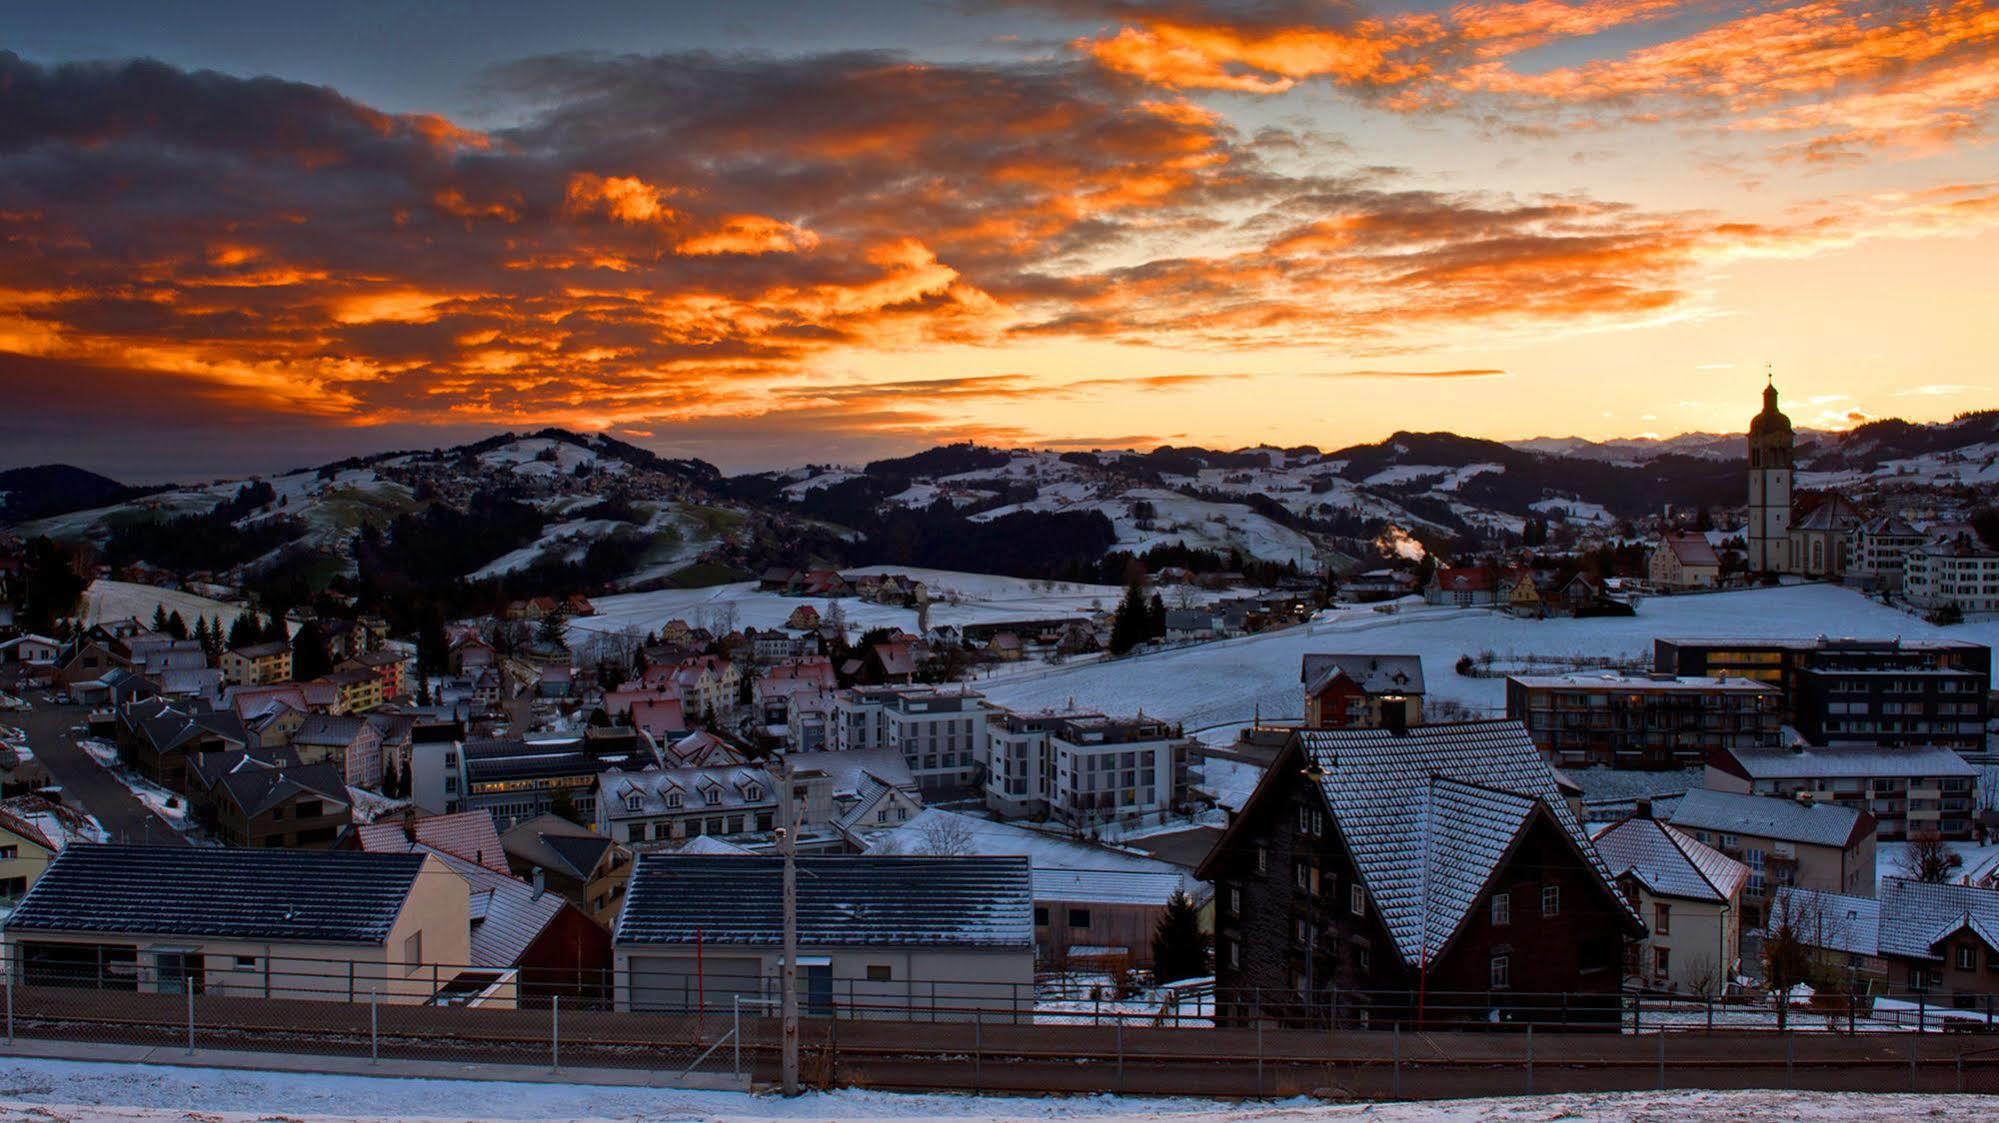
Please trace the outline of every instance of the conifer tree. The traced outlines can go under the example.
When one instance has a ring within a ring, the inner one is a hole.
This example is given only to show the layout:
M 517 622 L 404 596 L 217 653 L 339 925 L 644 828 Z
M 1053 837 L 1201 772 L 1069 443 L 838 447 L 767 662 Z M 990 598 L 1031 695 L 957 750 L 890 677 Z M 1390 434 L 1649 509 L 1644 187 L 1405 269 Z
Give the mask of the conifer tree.
M 1207 938 L 1200 928 L 1198 912 L 1192 901 L 1184 892 L 1176 891 L 1170 898 L 1156 926 L 1152 941 L 1154 981 L 1162 984 L 1189 978 L 1197 978 L 1208 974 Z

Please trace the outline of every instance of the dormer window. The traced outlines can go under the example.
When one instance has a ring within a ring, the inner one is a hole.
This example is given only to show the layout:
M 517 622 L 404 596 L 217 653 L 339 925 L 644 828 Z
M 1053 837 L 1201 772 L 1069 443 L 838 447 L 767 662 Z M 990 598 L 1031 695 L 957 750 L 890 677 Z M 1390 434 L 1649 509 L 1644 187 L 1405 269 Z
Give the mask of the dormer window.
M 707 805 L 717 805 L 720 801 L 720 792 L 719 788 L 711 787 L 704 791 L 704 799 Z
M 677 809 L 681 807 L 683 802 L 681 793 L 677 791 L 667 793 L 665 798 L 666 806 L 671 809 Z
M 753 783 L 744 786 L 744 796 L 747 801 L 756 801 L 762 799 L 762 791 L 759 785 Z

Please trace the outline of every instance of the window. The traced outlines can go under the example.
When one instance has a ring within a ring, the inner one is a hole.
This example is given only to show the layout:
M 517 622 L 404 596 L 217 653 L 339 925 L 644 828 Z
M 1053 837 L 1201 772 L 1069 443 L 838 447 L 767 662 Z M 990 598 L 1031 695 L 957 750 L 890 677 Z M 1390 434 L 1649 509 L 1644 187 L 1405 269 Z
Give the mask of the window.
M 667 793 L 665 801 L 666 805 L 669 809 L 677 809 L 681 807 L 683 801 L 681 793 L 677 791 Z
M 1259 846 L 1255 852 L 1255 870 L 1260 875 L 1267 874 L 1268 866 L 1268 853 L 1267 848 Z
M 866 977 L 869 982 L 884 982 L 891 981 L 893 977 L 892 967 L 888 965 L 871 964 L 866 967 Z
M 710 787 L 704 791 L 704 799 L 705 803 L 712 806 L 719 803 L 721 794 L 719 787 Z
M 1495 893 L 1490 900 L 1490 923 L 1494 926 L 1502 926 L 1510 924 L 1510 893 Z
M 422 931 L 418 930 L 405 938 L 403 950 L 403 956 L 406 973 L 413 973 L 422 967 L 423 952 Z
M 1654 948 L 1654 967 L 1655 975 L 1661 977 L 1669 976 L 1670 970 L 1670 948 L 1660 946 Z
M 1670 935 L 1671 905 L 1664 903 L 1655 903 L 1654 915 L 1653 934 L 1659 936 Z
M 762 797 L 761 787 L 751 783 L 744 790 L 744 798 L 748 801 L 759 801 Z
M 1038 927 L 1046 927 L 1049 923 L 1049 909 L 1045 906 L 1036 906 L 1034 909 L 1034 924 Z
M 254 969 L 257 965 L 257 957 L 253 955 L 238 955 L 234 957 L 235 968 L 239 970 L 245 970 Z
M 1228 910 L 1231 915 L 1240 915 L 1242 908 L 1241 890 L 1236 886 L 1230 886 L 1228 892 Z
M 1976 949 L 1971 945 L 1959 945 L 1956 950 L 1956 965 L 1959 970 L 1976 970 Z
M 1309 948 L 1313 946 L 1316 940 L 1316 932 L 1314 926 L 1309 922 L 1301 918 L 1295 922 L 1295 936 L 1298 943 L 1303 946 Z
M 1068 912 L 1068 926 L 1073 929 L 1088 929 L 1091 925 L 1091 910 L 1071 908 Z
M 1510 955 L 1500 954 L 1492 957 L 1490 963 L 1489 985 L 1493 989 L 1505 989 L 1510 987 Z
M 1365 915 L 1366 909 L 1366 894 L 1362 885 L 1357 882 L 1350 887 L 1350 911 L 1356 915 Z
M 625 803 L 626 807 L 629 812 L 637 812 L 641 810 L 642 804 L 642 800 L 640 796 L 636 794 L 632 794 L 627 796 Z
M 19 858 L 19 847 L 16 845 L 8 845 L 0 846 L 0 860 L 10 861 Z
M 1294 864 L 1294 868 L 1296 887 L 1302 891 L 1309 891 L 1311 882 L 1308 864 L 1301 861 Z
M 1240 944 L 1235 941 L 1229 941 L 1227 945 L 1227 964 L 1230 969 L 1240 969 Z

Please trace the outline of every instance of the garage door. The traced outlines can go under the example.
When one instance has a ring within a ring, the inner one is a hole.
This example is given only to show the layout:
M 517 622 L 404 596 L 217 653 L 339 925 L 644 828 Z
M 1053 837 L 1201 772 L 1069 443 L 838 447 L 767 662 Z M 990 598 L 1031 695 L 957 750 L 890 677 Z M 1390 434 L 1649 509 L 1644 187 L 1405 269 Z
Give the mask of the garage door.
M 704 1005 L 708 1010 L 730 1010 L 737 994 L 747 1000 L 762 997 L 761 962 L 755 958 L 703 957 L 698 974 L 694 959 L 634 956 L 628 960 L 628 983 L 632 1010 L 688 1011 Z

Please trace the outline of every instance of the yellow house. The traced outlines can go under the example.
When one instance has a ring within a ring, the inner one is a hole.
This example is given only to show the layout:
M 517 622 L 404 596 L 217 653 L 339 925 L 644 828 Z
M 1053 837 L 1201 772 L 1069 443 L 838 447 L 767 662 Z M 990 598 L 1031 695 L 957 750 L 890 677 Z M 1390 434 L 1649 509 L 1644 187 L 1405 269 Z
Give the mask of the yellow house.
M 225 683 L 232 685 L 265 685 L 290 681 L 292 674 L 292 653 L 290 645 L 283 641 L 271 641 L 228 650 L 222 653 L 219 661 Z
M 60 845 L 47 837 L 31 823 L 7 810 L 0 808 L 0 901 L 12 902 L 21 898 L 39 877 L 60 849 Z
M 483 981 L 470 964 L 470 890 L 466 881 L 431 854 L 78 844 L 65 847 L 12 912 L 3 933 L 9 959 L 28 988 L 70 987 L 132 992 L 140 1005 L 151 995 L 197 993 L 318 1000 L 423 1004 L 444 991 L 461 992 Z

